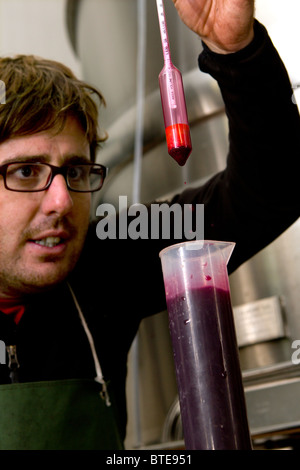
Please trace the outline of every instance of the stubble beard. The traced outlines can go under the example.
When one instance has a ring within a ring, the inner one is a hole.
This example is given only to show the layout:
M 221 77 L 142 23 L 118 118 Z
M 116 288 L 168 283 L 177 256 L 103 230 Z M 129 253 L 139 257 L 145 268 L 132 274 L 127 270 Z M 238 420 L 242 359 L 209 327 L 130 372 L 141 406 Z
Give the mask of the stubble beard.
M 72 249 L 67 252 L 64 257 L 59 257 L 49 255 L 44 260 L 42 259 L 35 265 L 30 265 L 22 260 L 22 256 L 17 257 L 12 261 L 6 265 L 0 261 L 0 297 L 10 297 L 21 298 L 27 295 L 47 291 L 64 281 L 75 267 L 81 253 L 86 235 L 87 229 L 78 235 L 78 231 L 74 228 L 64 222 L 63 224 L 57 221 L 47 228 L 57 228 L 61 226 L 67 229 L 71 236 L 71 243 L 75 243 Z M 33 238 L 35 233 L 42 229 L 40 227 L 30 231 L 24 232 L 24 240 Z M 6 252 L 0 247 L 0 260 L 5 260 Z

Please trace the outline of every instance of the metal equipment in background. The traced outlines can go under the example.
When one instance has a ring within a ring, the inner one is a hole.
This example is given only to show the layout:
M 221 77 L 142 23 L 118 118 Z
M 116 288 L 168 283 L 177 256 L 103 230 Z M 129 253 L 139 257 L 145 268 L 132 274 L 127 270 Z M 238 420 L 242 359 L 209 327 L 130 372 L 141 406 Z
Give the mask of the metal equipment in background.
M 297 400 L 300 389 L 300 370 L 297 361 L 293 361 L 293 341 L 300 339 L 300 221 L 230 276 L 231 295 L 237 329 L 250 429 L 256 448 L 297 447 L 300 422 L 300 407 Z M 161 43 L 155 2 L 146 0 L 144 16 L 145 50 L 143 116 L 139 188 L 138 193 L 139 203 L 165 198 L 187 187 L 199 184 L 226 165 L 228 127 L 221 96 L 215 81 L 207 75 L 200 73 L 197 67 L 197 58 L 202 48 L 200 40 L 181 23 L 171 1 L 165 4 L 173 60 L 182 71 L 194 152 L 184 167 L 180 168 L 167 154 L 158 82 L 158 76 L 162 66 Z M 100 151 L 98 161 L 110 168 L 109 177 L 94 206 L 104 201 L 118 206 L 118 196 L 127 195 L 129 205 L 133 200 L 135 161 L 136 118 L 137 110 L 136 89 L 139 84 L 136 61 L 139 43 L 138 14 L 138 0 L 68 0 L 67 4 L 67 27 L 74 49 L 81 61 L 84 79 L 97 86 L 105 96 L 107 107 L 102 113 L 100 121 L 109 134 L 109 139 Z M 138 403 L 128 402 L 129 415 L 127 448 L 171 448 L 183 446 L 182 431 L 166 311 L 160 315 L 144 320 L 139 331 L 138 354 L 134 359 L 139 365 L 138 373 L 129 366 L 128 397 L 132 396 L 134 388 L 139 387 Z M 280 18 L 279 4 L 273 1 L 271 7 L 266 0 L 257 1 L 258 12 L 268 6 Z M 295 89 L 300 77 L 293 73 L 292 79 Z M 290 28 L 290 24 L 282 24 L 282 29 Z M 290 0 L 294 9 L 300 6 Z

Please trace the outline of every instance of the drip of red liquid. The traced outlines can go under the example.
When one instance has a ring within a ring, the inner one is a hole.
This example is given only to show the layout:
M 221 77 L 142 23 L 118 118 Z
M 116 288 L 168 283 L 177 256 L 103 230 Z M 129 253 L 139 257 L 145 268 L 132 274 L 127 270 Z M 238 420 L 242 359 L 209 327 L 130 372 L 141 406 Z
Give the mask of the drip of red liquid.
M 192 150 L 192 146 L 191 141 L 189 125 L 180 123 L 168 126 L 165 128 L 168 151 L 169 155 L 181 166 L 185 164 Z

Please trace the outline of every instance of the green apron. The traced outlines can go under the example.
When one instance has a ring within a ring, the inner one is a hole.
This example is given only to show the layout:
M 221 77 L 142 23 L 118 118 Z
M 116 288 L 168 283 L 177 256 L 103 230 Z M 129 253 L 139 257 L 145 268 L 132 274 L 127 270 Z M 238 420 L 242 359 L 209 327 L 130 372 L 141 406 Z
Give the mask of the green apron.
M 107 406 L 100 394 L 101 385 L 92 380 L 65 380 L 61 381 L 37 382 L 4 385 L 0 386 L 0 450 L 113 450 L 122 449 L 122 445 L 113 411 L 113 406 Z
M 93 380 L 66 380 L 9 384 L 0 386 L 0 450 L 113 450 L 124 449 L 119 433 L 113 403 L 108 395 L 107 386 L 103 380 L 100 364 L 97 359 L 92 338 L 73 293 L 70 288 L 82 322 L 88 337 L 94 358 L 97 377 Z

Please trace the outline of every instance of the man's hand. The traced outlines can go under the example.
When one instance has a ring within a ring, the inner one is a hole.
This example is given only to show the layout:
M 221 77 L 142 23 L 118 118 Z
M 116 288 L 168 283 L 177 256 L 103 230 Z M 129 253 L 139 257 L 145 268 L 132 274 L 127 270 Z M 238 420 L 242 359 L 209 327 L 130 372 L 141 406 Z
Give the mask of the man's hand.
M 254 0 L 172 0 L 183 22 L 193 31 L 198 34 L 211 50 L 218 53 L 226 54 L 235 52 L 243 48 L 249 44 L 253 38 Z

